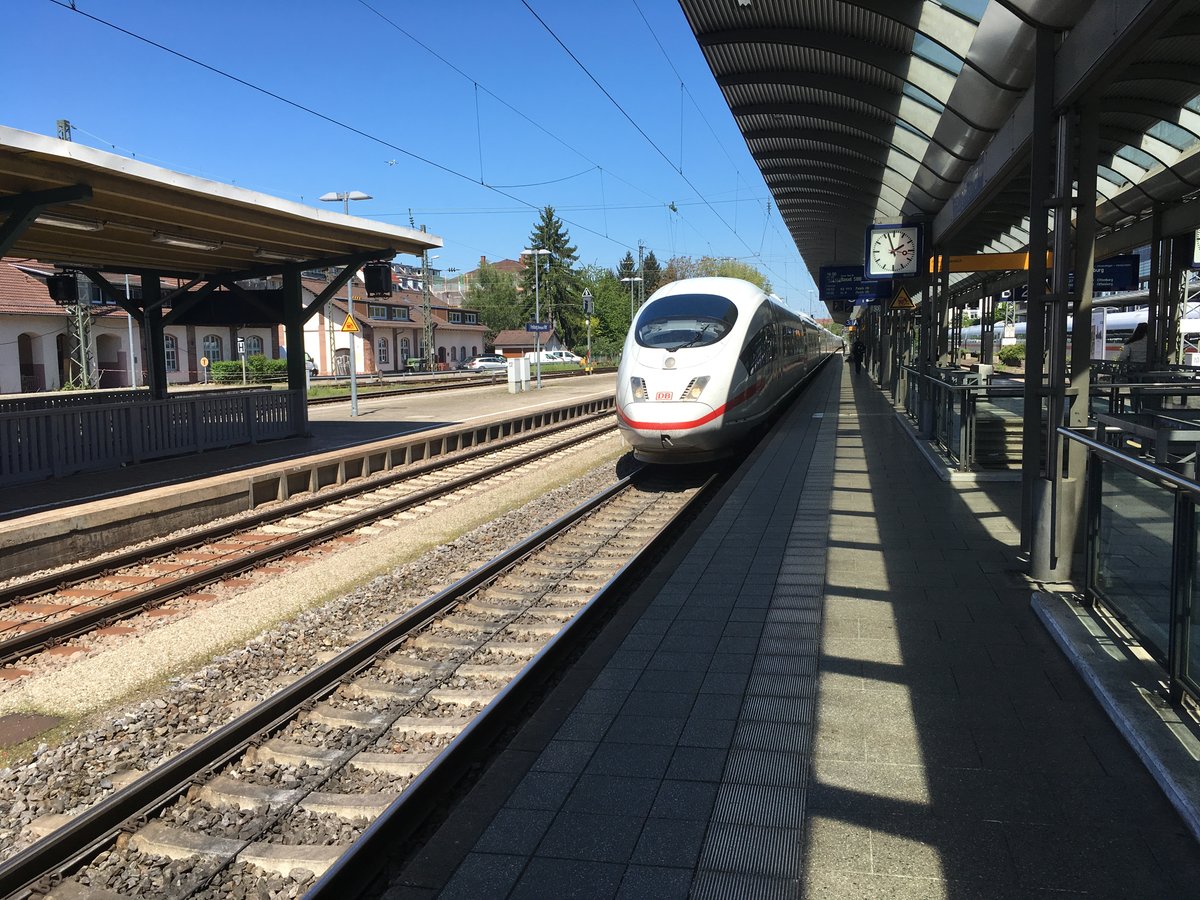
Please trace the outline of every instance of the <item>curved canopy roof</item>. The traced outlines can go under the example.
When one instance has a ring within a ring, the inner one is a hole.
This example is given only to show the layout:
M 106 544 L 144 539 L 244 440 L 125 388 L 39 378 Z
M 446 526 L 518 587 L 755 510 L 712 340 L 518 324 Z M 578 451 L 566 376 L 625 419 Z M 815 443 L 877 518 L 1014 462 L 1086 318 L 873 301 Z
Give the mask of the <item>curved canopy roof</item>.
M 1061 109 L 1087 95 L 1100 98 L 1098 218 L 1109 231 L 1146 217 L 1156 204 L 1181 202 L 1200 187 L 1200 63 L 1200 19 L 1195 4 L 1149 0 L 1053 0 L 810 0 L 681 0 L 681 5 L 752 154 L 815 280 L 820 265 L 862 263 L 863 233 L 874 222 L 926 222 L 933 242 L 950 253 L 1022 250 L 1028 242 L 1028 162 L 1036 33 L 1041 26 L 1059 33 L 1055 66 L 1055 105 Z

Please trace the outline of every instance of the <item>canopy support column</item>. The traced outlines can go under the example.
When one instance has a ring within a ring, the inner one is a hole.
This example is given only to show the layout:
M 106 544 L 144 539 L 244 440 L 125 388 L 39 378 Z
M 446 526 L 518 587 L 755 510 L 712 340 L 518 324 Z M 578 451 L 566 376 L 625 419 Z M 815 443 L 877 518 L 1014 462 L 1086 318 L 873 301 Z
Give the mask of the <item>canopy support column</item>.
M 282 281 L 288 384 L 289 390 L 295 391 L 298 400 L 292 412 L 293 433 L 302 435 L 308 433 L 307 405 L 308 377 L 304 338 L 304 324 L 307 317 L 303 304 L 300 267 L 288 264 L 283 270 Z
M 1073 244 L 1071 228 L 1074 143 L 1073 112 L 1063 111 L 1058 118 L 1056 147 L 1055 192 L 1053 200 L 1054 228 L 1052 287 L 1048 302 L 1048 329 L 1049 375 L 1046 391 L 1047 408 L 1044 470 L 1045 478 L 1038 481 L 1034 541 L 1031 553 L 1031 575 L 1040 581 L 1061 582 L 1069 580 L 1076 522 L 1076 481 L 1064 477 L 1063 440 L 1056 429 L 1066 421 L 1067 360 L 1066 355 L 1067 317 Z
M 154 399 L 163 400 L 167 398 L 168 387 L 164 341 L 165 337 L 161 301 L 161 283 L 157 274 L 146 273 L 141 276 L 145 344 L 144 351 L 147 367 L 149 392 Z
M 934 344 L 935 320 L 938 314 L 938 289 L 940 284 L 941 248 L 934 247 L 932 253 L 934 264 L 934 271 L 926 279 L 919 334 L 918 369 L 919 373 L 918 392 L 919 401 L 918 420 L 921 437 L 928 440 L 933 438 L 935 426 L 934 419 L 934 399 L 926 379 L 932 372 L 936 349 Z
M 1096 233 L 1097 145 L 1099 105 L 1094 97 L 1081 102 L 1079 111 L 1078 142 L 1077 203 L 1074 258 L 1076 291 L 1073 320 L 1070 377 L 1074 398 L 1069 410 L 1068 425 L 1072 428 L 1087 427 L 1090 410 L 1090 366 L 1093 344 L 1091 327 Z M 1063 553 L 1083 553 L 1085 540 L 1083 511 L 1086 479 L 1087 451 L 1083 444 L 1067 440 L 1066 483 L 1072 486 L 1069 523 L 1064 522 Z
M 1055 32 L 1043 26 L 1036 33 L 1033 96 L 1033 123 L 1031 141 L 1031 179 L 1029 205 L 1029 258 L 1022 454 L 1022 506 L 1021 541 L 1023 550 L 1031 551 L 1034 544 L 1034 523 L 1041 513 L 1048 515 L 1049 502 L 1035 509 L 1036 491 L 1040 478 L 1043 459 L 1042 426 L 1043 371 L 1045 344 L 1045 301 L 1047 234 L 1047 207 L 1051 184 L 1051 141 L 1053 130 L 1054 55 Z

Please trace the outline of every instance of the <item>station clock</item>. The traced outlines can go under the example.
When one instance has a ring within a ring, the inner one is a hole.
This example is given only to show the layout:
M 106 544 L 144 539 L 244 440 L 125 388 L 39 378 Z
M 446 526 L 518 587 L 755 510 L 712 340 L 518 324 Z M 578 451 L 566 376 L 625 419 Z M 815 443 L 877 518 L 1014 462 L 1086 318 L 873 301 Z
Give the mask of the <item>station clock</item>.
M 919 273 L 921 258 L 921 230 L 919 225 L 892 225 L 873 225 L 868 229 L 866 238 L 864 274 L 870 278 L 887 278 L 913 276 Z

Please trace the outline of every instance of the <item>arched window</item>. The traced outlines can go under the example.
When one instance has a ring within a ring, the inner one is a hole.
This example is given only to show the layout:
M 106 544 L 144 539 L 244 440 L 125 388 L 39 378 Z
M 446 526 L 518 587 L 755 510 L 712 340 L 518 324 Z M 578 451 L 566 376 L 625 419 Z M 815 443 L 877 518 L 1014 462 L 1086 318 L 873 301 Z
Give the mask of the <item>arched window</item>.
M 473 357 L 479 355 L 477 347 L 474 344 L 471 349 L 471 356 Z
M 259 356 L 264 355 L 264 346 L 262 337 L 258 335 L 249 335 L 245 338 L 246 356 Z
M 177 338 L 173 335 L 168 333 L 164 335 L 164 347 L 165 367 L 168 372 L 179 372 L 178 359 L 178 343 Z
M 466 347 L 462 345 L 459 349 L 460 358 L 466 361 L 467 357 Z
M 215 334 L 209 334 L 204 336 L 202 341 L 203 355 L 208 358 L 210 363 L 218 362 L 223 360 L 223 342 L 220 336 Z
M 386 365 L 390 364 L 389 343 L 388 339 L 384 337 L 379 337 L 377 345 L 377 365 Z
M 457 361 L 457 348 L 452 346 L 450 349 L 450 357 L 451 361 Z
M 401 338 L 399 346 L 399 357 L 400 361 L 407 365 L 407 359 L 410 358 L 410 344 L 408 338 Z

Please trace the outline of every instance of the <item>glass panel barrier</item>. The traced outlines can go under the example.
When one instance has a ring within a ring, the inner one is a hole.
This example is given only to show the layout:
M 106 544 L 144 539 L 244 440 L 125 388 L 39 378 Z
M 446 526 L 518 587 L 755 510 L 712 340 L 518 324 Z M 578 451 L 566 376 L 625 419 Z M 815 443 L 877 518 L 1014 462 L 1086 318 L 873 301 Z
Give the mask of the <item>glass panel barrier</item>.
M 1194 693 L 1200 693 L 1200 566 L 1193 563 L 1189 597 L 1191 609 L 1187 621 L 1187 639 L 1184 648 L 1185 657 L 1182 666 L 1182 680 L 1186 681 Z M 1200 509 L 1194 504 L 1189 504 L 1190 508 L 1189 518 L 1192 524 L 1190 546 L 1182 549 L 1194 562 L 1197 558 L 1198 546 L 1197 536 L 1200 535 Z
M 946 449 L 950 457 L 956 462 L 961 462 L 963 449 L 961 445 L 962 427 L 962 405 L 966 396 L 966 391 L 956 391 L 946 388 L 945 392 L 947 399 L 947 434 Z
M 1102 601 L 1123 617 L 1161 660 L 1168 656 L 1171 604 L 1172 549 L 1175 495 L 1172 490 L 1159 486 L 1113 463 L 1103 465 L 1101 504 L 1099 512 L 1099 546 L 1098 565 L 1092 589 Z

